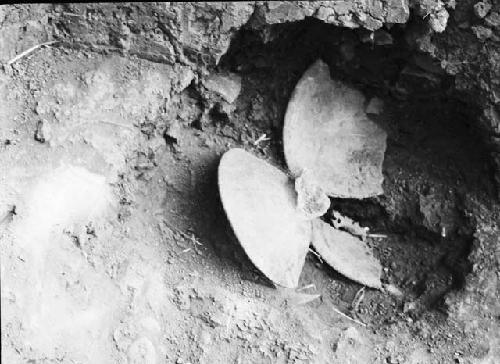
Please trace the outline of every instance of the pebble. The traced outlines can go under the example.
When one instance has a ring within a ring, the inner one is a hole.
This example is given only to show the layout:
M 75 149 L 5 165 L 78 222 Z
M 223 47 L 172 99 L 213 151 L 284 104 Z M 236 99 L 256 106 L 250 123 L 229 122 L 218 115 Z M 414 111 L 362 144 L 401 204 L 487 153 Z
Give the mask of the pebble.
M 485 18 L 485 22 L 488 26 L 493 27 L 495 28 L 500 27 L 500 14 L 497 12 L 492 12 Z
M 368 114 L 378 115 L 382 113 L 383 111 L 384 106 L 384 102 L 380 98 L 374 97 L 372 98 L 371 98 L 366 108 L 365 112 Z
M 477 17 L 482 19 L 483 18 L 488 14 L 492 7 L 490 3 L 486 1 L 485 2 L 481 1 L 477 3 L 476 3 L 473 8 L 474 9 L 474 13 Z
M 50 138 L 51 131 L 50 127 L 48 123 L 42 120 L 38 120 L 37 127 L 35 132 L 34 139 L 39 142 L 42 143 L 48 142 Z
M 208 77 L 204 83 L 204 86 L 209 90 L 219 94 L 223 99 L 229 103 L 233 103 L 237 98 L 241 91 L 241 77 L 232 73 L 227 74 L 215 74 Z
M 436 32 L 436 33 L 440 33 L 444 31 L 446 28 L 447 23 L 449 16 L 448 11 L 447 13 L 446 9 L 442 8 L 434 13 L 430 14 L 429 19 L 429 24 L 432 30 Z
M 480 41 L 484 41 L 488 39 L 492 36 L 493 33 L 492 30 L 483 26 L 472 26 L 471 29 L 472 31 L 475 35 Z

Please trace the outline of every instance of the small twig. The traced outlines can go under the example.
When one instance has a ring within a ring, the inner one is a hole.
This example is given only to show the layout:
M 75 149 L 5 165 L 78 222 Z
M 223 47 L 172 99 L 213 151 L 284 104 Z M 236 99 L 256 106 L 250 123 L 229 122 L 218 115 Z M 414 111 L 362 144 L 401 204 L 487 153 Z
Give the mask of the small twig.
M 187 248 L 183 250 L 179 253 L 179 255 L 182 254 L 186 253 L 192 250 L 192 248 Z
M 270 140 L 270 138 L 267 138 L 265 133 L 261 135 L 258 139 L 253 142 L 254 146 L 259 146 L 257 145 L 261 143 L 261 142 Z
M 57 41 L 50 41 L 48 42 L 42 43 L 34 46 L 24 51 L 7 62 L 7 65 L 11 65 L 19 60 L 24 57 L 28 55 L 34 51 L 39 48 L 57 43 L 59 42 Z
M 361 238 L 361 240 L 365 241 L 367 236 L 369 232 L 369 227 L 361 227 L 360 224 L 348 217 L 343 215 L 337 211 L 333 210 L 332 211 L 329 217 L 332 223 L 334 228 L 344 230 L 353 235 L 357 236 Z
M 309 284 L 307 285 L 302 287 L 298 289 L 297 288 L 297 292 L 300 292 L 310 288 L 314 288 L 314 289 L 316 288 L 315 284 Z
M 357 291 L 351 304 L 351 311 L 356 312 L 357 312 L 358 308 L 364 297 L 365 289 L 364 285 L 362 288 Z
M 71 16 L 84 18 L 84 16 L 79 14 L 68 12 L 62 12 L 63 15 L 67 16 Z
M 349 316 L 345 314 L 339 310 L 335 307 L 334 306 L 332 307 L 333 311 L 334 311 L 345 318 L 347 318 L 349 320 L 361 325 L 365 327 L 368 325 L 364 323 Z
M 367 234 L 367 237 L 372 238 L 384 239 L 388 237 L 387 235 L 383 234 L 378 234 L 374 233 L 372 234 Z
M 203 246 L 204 245 L 200 242 L 199 241 L 193 233 L 190 235 L 187 234 L 177 228 L 176 228 L 164 220 L 164 224 L 167 225 L 168 228 L 175 233 L 180 235 L 183 239 L 191 241 L 191 242 L 196 245 Z
M 324 263 L 321 257 L 317 252 L 310 248 L 309 247 L 309 252 L 310 252 L 317 257 L 321 264 L 323 264 Z
M 187 238 L 188 237 L 191 242 L 196 245 L 202 246 L 204 245 L 200 242 L 199 241 L 195 234 L 191 231 L 190 230 L 190 235 L 186 234 L 188 233 L 179 232 L 184 235 L 183 236 Z

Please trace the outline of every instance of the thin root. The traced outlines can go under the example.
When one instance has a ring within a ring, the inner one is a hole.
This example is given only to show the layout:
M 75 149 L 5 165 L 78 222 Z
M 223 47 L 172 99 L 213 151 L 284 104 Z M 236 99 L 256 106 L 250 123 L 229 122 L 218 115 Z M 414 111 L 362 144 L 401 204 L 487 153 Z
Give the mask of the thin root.
M 315 284 L 309 284 L 307 285 L 297 289 L 297 292 L 300 292 L 311 288 L 316 289 L 316 288 Z
M 384 239 L 388 237 L 387 235 L 383 234 L 378 234 L 375 233 L 371 234 L 367 234 L 367 237 L 371 238 L 380 239 Z
M 324 263 L 321 257 L 317 252 L 312 249 L 309 248 L 309 252 L 310 252 L 317 257 L 317 258 L 320 262 L 322 264 Z
M 351 311 L 356 312 L 357 312 L 358 308 L 364 297 L 365 291 L 365 287 L 363 286 L 362 288 L 357 291 L 351 304 Z
M 334 307 L 332 307 L 333 311 L 334 311 L 345 318 L 356 323 L 365 327 L 368 325 L 364 323 L 349 316 L 345 314 L 336 308 Z
M 192 232 L 191 235 L 189 235 L 187 234 L 177 228 L 176 228 L 164 220 L 164 223 L 170 230 L 179 235 L 186 240 L 187 240 L 191 241 L 194 245 L 202 246 L 204 245 L 200 242 Z
M 7 66 L 8 64 L 9 66 L 16 62 L 22 58 L 28 55 L 37 49 L 46 46 L 48 46 L 59 42 L 57 41 L 51 41 L 43 43 L 34 46 L 24 51 L 13 58 L 7 62 Z
M 254 146 L 258 146 L 261 142 L 268 141 L 271 139 L 269 137 L 268 139 L 265 133 L 261 135 L 258 139 L 253 142 Z

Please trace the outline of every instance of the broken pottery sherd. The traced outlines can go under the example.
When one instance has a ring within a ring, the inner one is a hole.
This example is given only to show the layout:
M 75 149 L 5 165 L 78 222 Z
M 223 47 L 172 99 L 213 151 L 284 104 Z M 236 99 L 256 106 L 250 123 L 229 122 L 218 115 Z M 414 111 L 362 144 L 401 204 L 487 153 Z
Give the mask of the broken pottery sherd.
M 304 264 L 310 241 L 311 228 L 310 221 L 305 220 L 296 207 L 296 196 L 293 184 L 286 175 L 277 168 L 247 152 L 243 149 L 235 148 L 225 153 L 221 159 L 218 171 L 218 179 L 221 201 L 229 221 L 236 236 L 249 258 L 262 273 L 275 283 L 281 286 L 292 288 L 296 287 Z
M 319 219 L 317 219 L 312 222 L 312 244 L 315 249 L 330 266 L 343 275 L 350 279 L 366 286 L 378 289 L 382 288 L 381 279 L 382 268 L 379 261 L 374 257 L 369 247 L 362 241 L 346 232 L 334 228 Z
M 289 169 L 295 177 L 301 176 L 305 168 L 309 168 L 327 195 L 346 198 L 363 198 L 372 197 L 383 193 L 382 184 L 383 180 L 382 167 L 386 145 L 386 134 L 384 130 L 368 118 L 364 110 L 365 98 L 361 92 L 342 83 L 331 79 L 328 66 L 319 59 L 305 73 L 296 86 L 286 112 L 283 132 L 284 152 Z
M 317 183 L 312 174 L 308 169 L 305 169 L 303 173 L 295 181 L 295 189 L 297 193 L 297 209 L 308 219 L 313 219 L 321 216 L 325 214 L 330 206 L 330 201 L 328 197 Z

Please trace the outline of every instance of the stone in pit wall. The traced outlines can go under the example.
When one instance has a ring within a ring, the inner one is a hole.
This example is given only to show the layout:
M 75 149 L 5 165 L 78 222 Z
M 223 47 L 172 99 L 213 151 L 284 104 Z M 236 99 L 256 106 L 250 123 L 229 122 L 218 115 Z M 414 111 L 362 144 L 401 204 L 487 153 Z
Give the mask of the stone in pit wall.
M 304 20 L 307 17 L 313 17 L 328 23 L 338 26 L 352 28 L 356 28 L 363 27 L 369 30 L 375 30 L 382 27 L 384 23 L 406 23 L 409 17 L 409 7 L 408 0 L 385 0 L 368 2 L 361 0 L 355 0 L 351 1 L 316 1 L 312 2 L 304 1 L 287 2 L 275 1 L 263 3 L 259 3 L 256 8 L 255 15 L 252 20 L 254 25 L 273 24 Z

